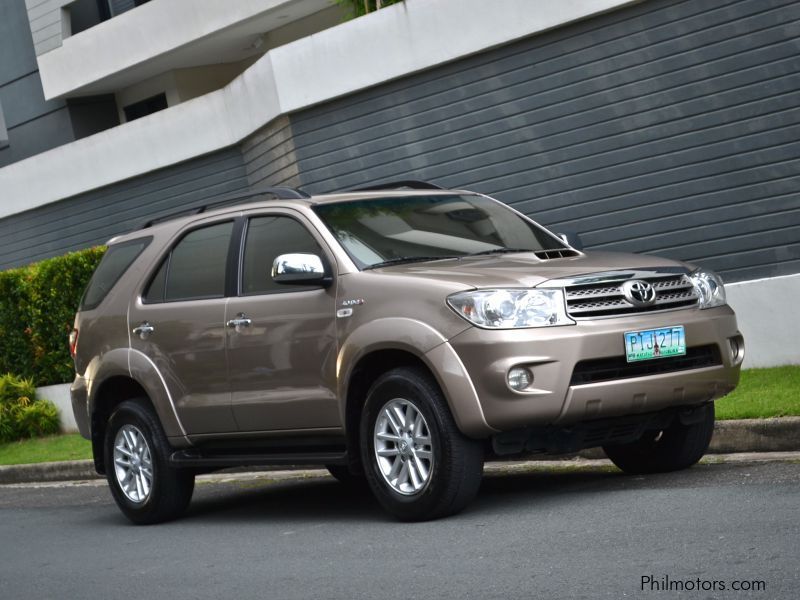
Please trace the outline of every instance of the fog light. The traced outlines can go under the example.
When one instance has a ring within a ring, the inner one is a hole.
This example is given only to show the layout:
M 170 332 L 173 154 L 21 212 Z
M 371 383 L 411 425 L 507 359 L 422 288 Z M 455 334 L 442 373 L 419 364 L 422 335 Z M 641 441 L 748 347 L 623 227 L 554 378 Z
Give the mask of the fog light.
M 731 350 L 731 354 L 734 365 L 738 364 L 743 361 L 744 355 L 744 340 L 741 334 L 733 337 L 729 338 L 729 342 Z
M 533 374 L 529 369 L 521 367 L 515 367 L 508 372 L 507 381 L 510 388 L 516 391 L 520 391 L 526 389 L 533 381 Z

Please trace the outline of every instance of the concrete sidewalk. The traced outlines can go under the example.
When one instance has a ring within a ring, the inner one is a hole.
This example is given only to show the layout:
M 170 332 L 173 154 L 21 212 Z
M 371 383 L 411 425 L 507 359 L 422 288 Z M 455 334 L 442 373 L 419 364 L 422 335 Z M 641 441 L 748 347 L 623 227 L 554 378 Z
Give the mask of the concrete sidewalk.
M 705 460 L 714 462 L 714 455 L 724 455 L 748 453 L 777 453 L 792 453 L 800 451 L 800 416 L 768 419 L 753 419 L 717 422 L 709 451 Z M 84 460 L 5 466 L 0 466 L 0 484 L 12 484 L 16 483 L 88 480 L 102 478 L 95 472 L 92 460 Z M 605 456 L 600 448 L 585 451 L 576 456 L 567 457 L 566 462 L 563 456 L 545 457 L 528 463 L 552 464 L 556 461 L 577 464 L 576 460 L 581 461 L 602 460 Z M 313 470 L 301 470 L 296 473 L 317 472 Z M 280 471 L 269 469 L 275 473 L 287 470 L 283 466 Z M 258 476 L 265 475 L 261 469 Z M 228 471 L 227 476 L 234 476 Z M 502 465 L 507 463 L 493 463 Z M 234 475 L 240 478 L 241 474 Z

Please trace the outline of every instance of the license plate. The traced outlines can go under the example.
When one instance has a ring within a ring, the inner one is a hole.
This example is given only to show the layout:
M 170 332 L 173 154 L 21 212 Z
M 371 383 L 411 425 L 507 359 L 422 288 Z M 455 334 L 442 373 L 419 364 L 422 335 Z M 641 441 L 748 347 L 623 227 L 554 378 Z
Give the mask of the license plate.
M 670 327 L 624 333 L 627 362 L 631 362 L 682 355 L 686 354 L 685 332 L 683 326 L 674 326 Z

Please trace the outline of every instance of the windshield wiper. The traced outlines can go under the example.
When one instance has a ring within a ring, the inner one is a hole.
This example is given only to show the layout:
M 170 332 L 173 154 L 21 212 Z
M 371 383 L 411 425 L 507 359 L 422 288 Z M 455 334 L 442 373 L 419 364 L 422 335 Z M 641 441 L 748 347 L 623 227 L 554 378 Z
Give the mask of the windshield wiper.
M 470 253 L 463 255 L 467 257 L 472 256 L 487 255 L 494 254 L 511 253 L 532 252 L 534 251 L 530 249 L 518 248 L 507 248 L 497 248 L 489 250 L 479 251 Z
M 421 262 L 439 260 L 459 258 L 458 256 L 411 256 L 409 257 L 398 257 L 390 259 L 364 267 L 362 270 L 367 270 L 397 264 L 416 262 Z

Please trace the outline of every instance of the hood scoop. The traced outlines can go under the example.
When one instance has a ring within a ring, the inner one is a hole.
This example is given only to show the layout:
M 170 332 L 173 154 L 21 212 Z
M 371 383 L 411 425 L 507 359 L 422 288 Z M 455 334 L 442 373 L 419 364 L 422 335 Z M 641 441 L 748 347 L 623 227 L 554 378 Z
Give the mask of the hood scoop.
M 566 249 L 549 250 L 535 251 L 534 253 L 539 259 L 546 260 L 571 257 L 576 257 L 580 255 L 580 253 L 574 250 L 565 248 Z

